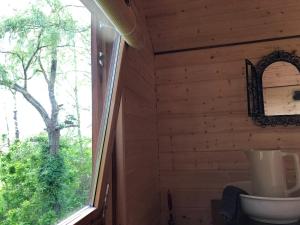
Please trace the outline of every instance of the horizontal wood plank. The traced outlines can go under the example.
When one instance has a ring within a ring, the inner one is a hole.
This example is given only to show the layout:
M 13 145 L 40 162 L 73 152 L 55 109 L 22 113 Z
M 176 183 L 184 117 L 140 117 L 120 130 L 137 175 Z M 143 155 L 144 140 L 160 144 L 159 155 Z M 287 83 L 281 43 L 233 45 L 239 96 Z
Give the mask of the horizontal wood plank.
M 203 224 L 207 225 L 211 222 L 210 209 L 210 200 L 221 197 L 222 189 L 227 183 L 249 179 L 249 164 L 243 151 L 249 149 L 279 149 L 292 152 L 300 153 L 299 127 L 282 127 L 284 126 L 262 128 L 254 124 L 247 112 L 247 105 L 245 71 L 245 58 L 249 59 L 254 63 L 258 62 L 262 57 L 277 49 L 283 49 L 290 52 L 294 50 L 300 51 L 300 39 L 286 40 L 219 48 L 185 52 L 156 56 L 155 62 L 156 66 L 157 106 L 159 159 L 162 217 L 162 224 L 167 224 L 168 212 L 166 201 L 167 189 L 173 192 L 175 216 L 181 224 Z M 294 182 L 293 163 L 287 161 L 286 166 L 290 171 L 288 175 L 288 182 Z
M 263 0 L 248 1 L 230 0 L 225 2 L 221 0 L 214 1 L 204 0 L 195 1 L 185 0 L 155 0 L 151 1 L 145 0 L 141 0 L 143 4 L 148 28 L 150 32 L 155 52 L 159 52 L 182 49 L 224 44 L 250 41 L 295 35 L 300 35 L 298 25 L 300 21 L 300 17 L 299 13 L 300 7 L 300 3 L 296 0 L 289 0 L 285 1 L 275 0 L 271 1 Z

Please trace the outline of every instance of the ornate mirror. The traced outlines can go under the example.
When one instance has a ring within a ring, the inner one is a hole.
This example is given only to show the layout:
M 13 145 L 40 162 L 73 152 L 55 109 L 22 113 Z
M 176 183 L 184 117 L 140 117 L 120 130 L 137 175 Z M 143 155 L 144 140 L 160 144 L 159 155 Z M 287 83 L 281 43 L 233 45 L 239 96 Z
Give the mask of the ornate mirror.
M 275 51 L 268 55 L 258 62 L 255 67 L 250 61 L 246 59 L 247 88 L 248 106 L 248 113 L 256 123 L 263 126 L 272 125 L 300 125 L 300 58 L 294 54 L 283 51 Z

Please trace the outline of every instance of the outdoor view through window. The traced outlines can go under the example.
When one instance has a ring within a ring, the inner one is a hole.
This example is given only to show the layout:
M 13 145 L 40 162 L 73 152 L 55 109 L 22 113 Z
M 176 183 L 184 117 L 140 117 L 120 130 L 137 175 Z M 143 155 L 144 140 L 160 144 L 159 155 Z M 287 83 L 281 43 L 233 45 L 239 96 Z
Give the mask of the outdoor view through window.
M 92 100 L 91 81 L 91 17 L 90 13 L 79 0 L 0 0 L 0 7 L 0 176 L 0 225 L 48 225 L 55 224 L 75 212 L 89 203 L 92 174 L 92 119 L 91 104 Z

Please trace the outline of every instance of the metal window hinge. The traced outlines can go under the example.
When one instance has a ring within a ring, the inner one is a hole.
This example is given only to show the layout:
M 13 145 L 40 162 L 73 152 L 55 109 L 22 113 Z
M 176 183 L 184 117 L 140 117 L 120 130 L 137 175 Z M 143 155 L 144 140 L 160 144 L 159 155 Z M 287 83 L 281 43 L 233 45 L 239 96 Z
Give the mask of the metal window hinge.
M 98 54 L 98 58 L 99 56 L 98 61 L 101 67 L 105 66 L 104 65 L 104 54 L 100 51 Z

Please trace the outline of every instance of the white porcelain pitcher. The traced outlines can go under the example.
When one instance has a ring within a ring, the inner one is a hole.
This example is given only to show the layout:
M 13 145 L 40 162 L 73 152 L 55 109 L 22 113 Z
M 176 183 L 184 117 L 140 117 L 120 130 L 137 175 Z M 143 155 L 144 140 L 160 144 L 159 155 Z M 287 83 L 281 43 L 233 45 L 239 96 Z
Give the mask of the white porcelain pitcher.
M 253 194 L 258 196 L 273 197 L 287 197 L 291 193 L 299 189 L 300 189 L 300 173 L 299 156 L 295 153 L 289 153 L 283 152 L 279 150 L 255 150 L 251 149 L 246 151 L 245 152 L 247 156 L 250 163 L 250 170 L 252 182 Z M 295 165 L 296 175 L 296 182 L 295 186 L 289 189 L 287 188 L 286 173 L 283 162 L 283 157 L 288 156 L 293 157 Z

